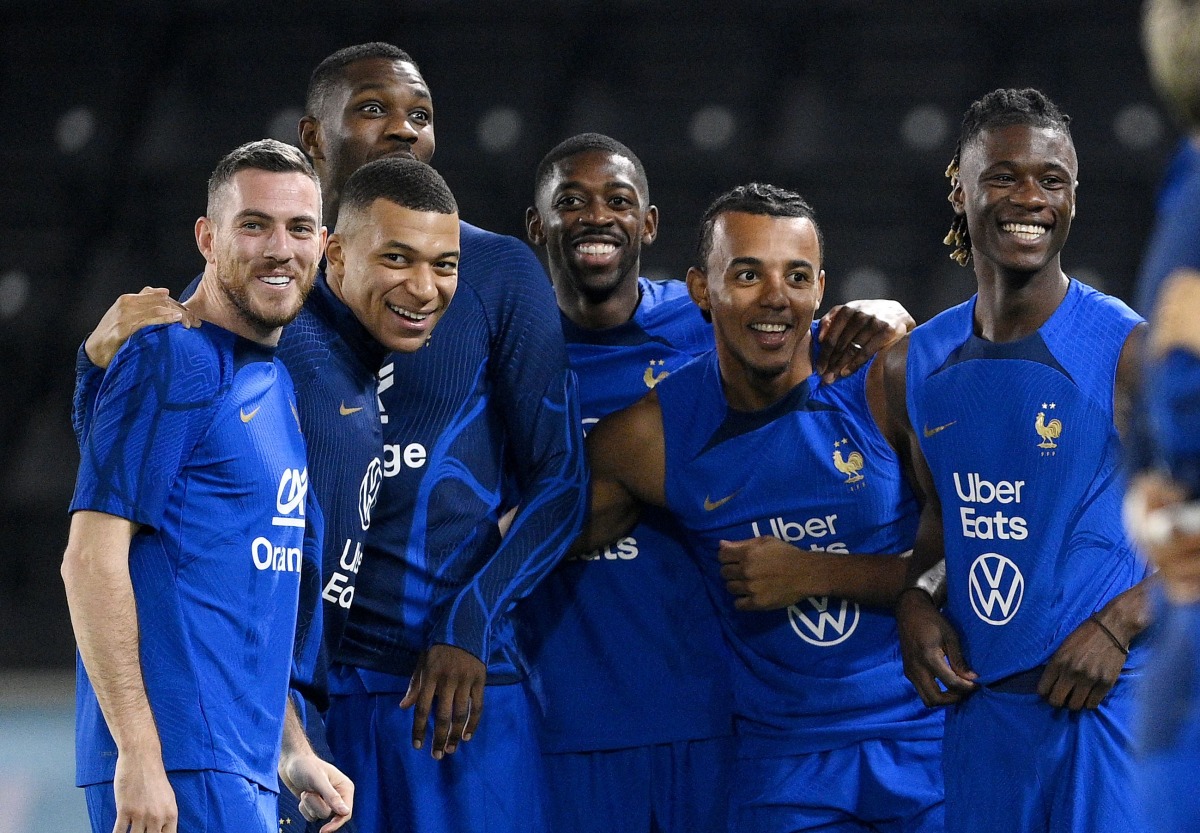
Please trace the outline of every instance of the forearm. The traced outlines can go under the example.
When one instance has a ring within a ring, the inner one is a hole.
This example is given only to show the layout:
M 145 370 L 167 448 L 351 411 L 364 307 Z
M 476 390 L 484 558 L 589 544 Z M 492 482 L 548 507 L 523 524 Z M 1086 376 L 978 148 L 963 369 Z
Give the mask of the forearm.
M 280 769 L 284 768 L 286 759 L 299 755 L 312 754 L 313 751 L 305 729 L 296 708 L 295 701 L 290 692 L 287 697 L 281 750 Z
M 1094 614 L 1094 618 L 1118 640 L 1125 649 L 1149 626 L 1151 613 L 1149 595 L 1151 582 L 1157 581 L 1156 576 L 1150 576 L 1113 598 L 1102 608 Z
M 898 555 L 846 555 L 824 554 L 822 559 L 825 563 L 819 573 L 825 584 L 822 595 L 834 596 L 871 607 L 892 608 L 905 585 L 909 559 Z
M 65 555 L 62 570 L 72 624 L 81 657 L 108 727 L 121 753 L 141 753 L 161 756 L 161 745 L 141 670 L 139 648 L 140 640 L 136 604 L 128 567 L 128 553 L 105 552 L 100 542 L 88 543 L 71 542 Z

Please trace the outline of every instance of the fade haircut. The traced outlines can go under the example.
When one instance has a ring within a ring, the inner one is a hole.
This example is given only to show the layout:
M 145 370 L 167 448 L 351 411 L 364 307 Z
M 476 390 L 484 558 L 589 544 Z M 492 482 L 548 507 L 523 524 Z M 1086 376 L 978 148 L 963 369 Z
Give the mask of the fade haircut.
M 300 173 L 312 180 L 320 194 L 320 185 L 316 173 L 302 152 L 294 146 L 272 139 L 263 139 L 244 144 L 236 148 L 221 159 L 208 180 L 206 215 L 213 216 L 220 201 L 221 192 L 232 180 L 237 173 L 243 170 L 258 170 L 277 173 Z M 320 206 L 318 202 L 318 224 L 320 221 Z
M 358 169 L 348 180 L 342 191 L 338 230 L 345 234 L 345 220 L 354 218 L 379 199 L 384 199 L 398 206 L 416 211 L 444 214 L 456 214 L 459 208 L 450 189 L 440 174 L 427 164 L 412 158 L 396 157 L 376 160 Z
M 969 143 L 986 130 L 1016 125 L 1057 130 L 1070 139 L 1070 117 L 1062 113 L 1056 105 L 1040 91 L 1032 88 L 1019 89 L 1000 89 L 994 90 L 972 104 L 964 116 L 955 153 L 944 174 L 950 179 L 952 191 L 959 186 L 959 177 L 962 155 Z M 952 248 L 951 258 L 964 267 L 971 260 L 971 244 L 965 215 L 956 215 L 943 242 Z
M 305 107 L 306 115 L 319 120 L 323 117 L 326 105 L 333 90 L 344 77 L 344 71 L 347 66 L 362 60 L 378 58 L 409 63 L 420 72 L 419 67 L 407 52 L 391 44 L 383 42 L 371 42 L 343 48 L 328 56 L 316 67 L 311 75 L 306 97 Z
M 1142 42 L 1154 85 L 1159 94 L 1188 130 L 1200 129 L 1200 0 L 1148 0 L 1144 8 L 1142 23 Z
M 819 252 L 823 262 L 825 245 L 822 230 L 811 205 L 797 192 L 769 184 L 755 182 L 736 187 L 718 196 L 710 205 L 702 217 L 696 250 L 697 264 L 701 270 L 707 269 L 708 258 L 712 251 L 713 233 L 717 218 L 722 214 L 734 212 L 773 217 L 794 218 L 806 218 L 812 223 L 817 235 Z
M 554 165 L 561 161 L 586 152 L 597 151 L 604 152 L 629 160 L 635 168 L 636 180 L 633 184 L 648 205 L 649 201 L 648 179 L 642 162 L 626 145 L 606 135 L 598 133 L 583 133 L 571 137 L 561 142 L 547 153 L 538 165 L 535 174 L 534 191 L 535 199 L 549 178 Z

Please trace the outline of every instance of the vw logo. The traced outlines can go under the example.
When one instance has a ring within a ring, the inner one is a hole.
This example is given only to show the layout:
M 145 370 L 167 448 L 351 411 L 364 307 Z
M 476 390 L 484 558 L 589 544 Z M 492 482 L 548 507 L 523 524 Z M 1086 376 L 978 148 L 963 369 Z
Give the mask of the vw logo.
M 1006 557 L 996 553 L 985 553 L 976 558 L 971 566 L 969 574 L 969 595 L 972 607 L 977 616 L 986 623 L 997 626 L 1007 624 L 1015 615 L 1023 600 L 1024 579 L 1016 564 Z
M 820 647 L 829 647 L 839 644 L 849 638 L 858 625 L 860 609 L 858 604 L 841 599 L 830 597 L 810 597 L 795 605 L 789 606 L 787 613 L 791 626 L 798 636 L 808 643 Z
M 360 486 L 359 503 L 359 514 L 361 526 L 364 531 L 369 528 L 371 520 L 371 511 L 376 503 L 384 475 L 380 460 L 377 456 L 370 463 Z

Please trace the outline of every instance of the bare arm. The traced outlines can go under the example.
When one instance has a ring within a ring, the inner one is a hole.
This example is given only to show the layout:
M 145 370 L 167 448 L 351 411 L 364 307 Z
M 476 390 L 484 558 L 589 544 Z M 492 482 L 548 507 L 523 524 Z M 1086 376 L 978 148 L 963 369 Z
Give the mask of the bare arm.
M 88 357 L 97 367 L 106 368 L 120 347 L 134 332 L 151 325 L 180 322 L 186 327 L 199 326 L 200 320 L 196 314 L 171 297 L 168 290 L 164 288 L 145 287 L 138 293 L 119 296 L 112 306 L 106 311 L 95 329 L 86 339 L 84 349 Z
M 851 374 L 864 365 L 869 359 L 913 329 L 915 321 L 902 305 L 893 300 L 858 300 L 834 307 L 820 319 L 817 339 L 821 346 L 816 367 L 824 383 L 831 383 L 837 379 Z
M 735 608 L 742 610 L 773 610 L 787 607 L 806 597 L 834 596 L 874 607 L 890 608 L 903 588 L 907 569 L 907 559 L 900 556 L 841 554 L 804 550 L 772 536 L 761 537 L 736 542 L 722 541 L 718 553 L 722 576 L 730 593 L 735 596 Z
M 72 515 L 69 539 L 61 570 L 79 652 L 108 727 L 118 748 L 118 757 L 114 784 L 118 829 L 176 831 L 178 815 L 174 794 L 165 772 L 160 739 L 147 695 L 140 665 L 138 617 L 129 569 L 129 546 L 138 526 L 126 519 L 98 512 L 80 511 Z
M 661 411 L 656 395 L 652 392 L 640 401 L 599 421 L 588 434 L 585 444 L 591 472 L 589 513 L 580 536 L 571 547 L 570 553 L 585 553 L 618 539 L 637 523 L 642 505 L 665 506 L 665 447 Z
M 896 602 L 896 613 L 905 673 L 927 706 L 947 705 L 959 701 L 976 689 L 976 675 L 965 660 L 957 633 L 938 608 L 935 598 L 944 596 L 944 586 L 927 587 L 926 576 L 936 573 L 944 557 L 943 529 L 940 503 L 928 465 L 921 450 L 907 410 L 906 385 L 908 341 L 902 340 L 883 353 L 872 366 L 867 379 L 868 403 L 877 424 L 897 453 L 905 475 L 913 489 L 921 508 L 912 557 L 908 561 L 905 585 Z
M 330 763 L 319 758 L 313 750 L 296 711 L 294 702 L 289 695 L 287 703 L 282 748 L 278 771 L 283 782 L 299 799 L 300 810 L 306 819 L 312 821 L 332 817 L 330 822 L 321 828 L 321 833 L 331 833 L 341 827 L 351 818 L 354 786 L 351 780 Z

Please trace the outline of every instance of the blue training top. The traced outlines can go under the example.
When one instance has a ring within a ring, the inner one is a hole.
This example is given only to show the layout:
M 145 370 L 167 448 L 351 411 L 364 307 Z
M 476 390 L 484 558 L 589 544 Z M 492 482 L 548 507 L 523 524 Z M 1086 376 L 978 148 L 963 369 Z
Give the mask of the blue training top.
M 871 738 L 936 739 L 942 735 L 941 713 L 923 708 L 902 670 L 894 615 L 888 610 L 877 610 L 832 597 L 806 598 L 782 611 L 737 611 L 719 573 L 718 544 L 772 534 L 803 549 L 862 554 L 899 554 L 911 549 L 917 521 L 916 502 L 901 475 L 899 461 L 870 415 L 865 392 L 866 368 L 829 386 L 813 374 L 772 406 L 757 412 L 735 412 L 726 402 L 715 350 L 667 378 L 656 387 L 666 439 L 666 498 L 668 507 L 689 534 L 734 653 L 733 677 L 739 754 L 744 757 L 776 757 L 836 748 Z
M 71 510 L 91 510 L 126 518 L 142 526 L 131 542 L 129 563 L 139 622 L 142 672 L 168 771 L 210 769 L 236 773 L 275 791 L 295 626 L 300 570 L 305 549 L 315 553 L 320 539 L 320 515 L 309 493 L 305 454 L 290 377 L 271 351 L 208 323 L 191 331 L 177 325 L 151 327 L 134 334 L 117 354 L 97 390 L 93 407 L 75 415 L 81 430 L 81 463 Z M 77 693 L 77 781 L 80 786 L 113 780 L 117 752 L 81 661 Z
M 614 545 L 563 563 L 546 578 L 519 608 L 530 629 L 531 655 L 539 680 L 543 749 L 552 752 L 574 752 L 621 748 L 728 735 L 732 730 L 728 660 L 716 617 L 700 575 L 683 546 L 683 535 L 666 512 L 644 511 L 642 523 Z M 639 279 L 641 299 L 631 321 L 605 330 L 582 330 L 563 315 L 561 320 L 571 367 L 578 374 L 584 427 L 638 400 L 665 377 L 713 346 L 712 330 L 679 282 Z
M 381 372 L 379 389 L 384 433 L 384 477 L 356 586 L 355 598 L 336 659 L 354 668 L 340 669 L 332 684 L 338 692 L 404 692 L 419 655 L 434 643 L 454 644 L 487 661 L 490 683 L 513 682 L 525 676 L 527 666 L 515 639 L 511 609 L 556 563 L 580 529 L 586 503 L 585 474 L 575 377 L 568 369 L 556 304 L 544 271 L 529 247 L 514 239 L 462 224 L 458 289 L 428 345 L 412 354 L 391 354 Z M 512 504 L 522 508 L 503 541 L 496 526 L 501 513 Z
M 947 613 L 962 639 L 966 658 L 984 685 L 1045 663 L 1068 634 L 1115 596 L 1139 582 L 1148 572 L 1127 538 L 1122 521 L 1121 443 L 1114 426 L 1114 392 L 1118 359 L 1129 334 L 1141 319 L 1124 304 L 1072 279 L 1064 300 L 1037 333 L 1010 343 L 992 343 L 973 334 L 974 298 L 937 316 L 911 333 L 907 369 L 908 412 L 933 476 L 942 509 L 948 588 Z

